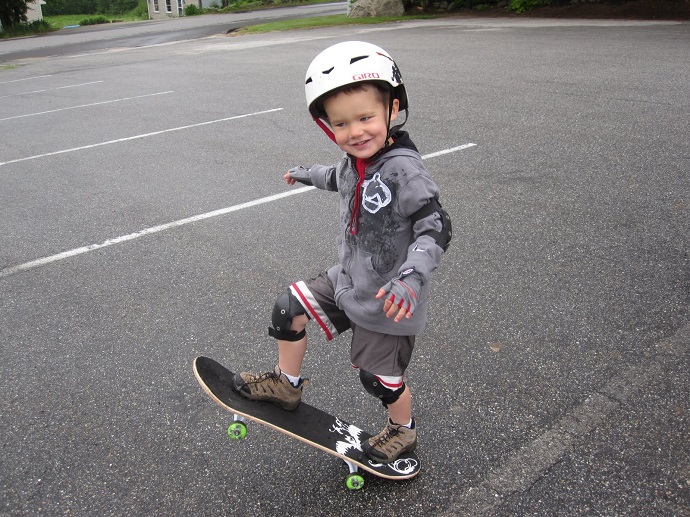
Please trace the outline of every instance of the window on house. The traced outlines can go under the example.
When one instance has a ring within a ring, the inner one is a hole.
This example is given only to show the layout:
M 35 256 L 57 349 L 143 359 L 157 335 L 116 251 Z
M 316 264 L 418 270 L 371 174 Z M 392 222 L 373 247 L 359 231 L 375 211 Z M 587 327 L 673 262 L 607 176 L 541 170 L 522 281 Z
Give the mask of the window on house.
M 171 0 L 166 0 L 166 9 L 167 13 L 172 13 L 172 7 Z
M 158 0 L 154 0 L 153 5 L 154 3 L 154 12 L 158 13 L 159 11 L 159 5 Z

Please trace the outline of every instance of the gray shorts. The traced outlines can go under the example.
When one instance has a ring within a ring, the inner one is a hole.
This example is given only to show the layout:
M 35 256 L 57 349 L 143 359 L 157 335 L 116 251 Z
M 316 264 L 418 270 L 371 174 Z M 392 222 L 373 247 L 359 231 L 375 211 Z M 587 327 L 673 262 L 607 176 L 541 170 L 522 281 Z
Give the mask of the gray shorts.
M 299 281 L 290 286 L 291 292 L 300 302 L 311 319 L 316 322 L 329 340 L 349 329 L 352 329 L 351 352 L 351 361 L 353 366 L 378 376 L 402 377 L 410 361 L 415 341 L 415 336 L 398 336 L 374 332 L 357 325 L 348 318 L 344 311 L 337 307 L 334 300 L 334 288 L 327 275 L 325 271 L 309 281 Z

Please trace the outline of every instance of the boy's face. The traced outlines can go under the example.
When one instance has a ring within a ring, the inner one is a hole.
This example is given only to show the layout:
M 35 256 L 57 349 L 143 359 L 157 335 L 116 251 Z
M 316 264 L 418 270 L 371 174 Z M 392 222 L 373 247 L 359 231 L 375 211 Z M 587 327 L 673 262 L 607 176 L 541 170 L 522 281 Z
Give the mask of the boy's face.
M 378 92 L 374 86 L 367 85 L 360 91 L 347 93 L 343 92 L 324 100 L 324 108 L 338 145 L 345 152 L 361 159 L 368 159 L 378 152 L 385 145 L 388 134 L 388 108 L 381 100 Z M 391 116 L 391 121 L 397 117 L 400 102 L 394 98 Z

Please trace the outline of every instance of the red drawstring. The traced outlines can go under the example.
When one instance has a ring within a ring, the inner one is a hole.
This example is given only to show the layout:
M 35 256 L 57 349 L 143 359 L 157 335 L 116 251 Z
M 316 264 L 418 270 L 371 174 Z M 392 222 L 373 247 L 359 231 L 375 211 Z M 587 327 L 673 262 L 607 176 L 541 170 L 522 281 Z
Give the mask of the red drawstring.
M 358 180 L 355 190 L 354 201 L 349 226 L 349 233 L 352 235 L 357 235 L 359 224 L 359 215 L 361 200 L 361 188 L 363 184 L 365 176 L 365 169 L 371 161 L 357 158 L 355 161 L 355 168 L 358 174 Z M 337 142 L 334 134 L 330 127 L 321 119 L 317 117 L 312 117 L 316 123 L 327 135 L 331 140 L 337 144 Z
M 356 187 L 349 226 L 349 233 L 352 235 L 357 235 L 359 224 L 359 215 L 361 200 L 361 189 L 365 176 L 365 170 L 370 161 L 357 158 L 355 161 L 355 168 L 358 174 L 358 179 Z

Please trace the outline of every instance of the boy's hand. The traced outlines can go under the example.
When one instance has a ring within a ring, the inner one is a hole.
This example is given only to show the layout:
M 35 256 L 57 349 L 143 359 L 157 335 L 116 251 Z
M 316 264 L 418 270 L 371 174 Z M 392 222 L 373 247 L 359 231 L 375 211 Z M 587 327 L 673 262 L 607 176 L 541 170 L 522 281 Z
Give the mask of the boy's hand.
M 393 279 L 381 288 L 375 297 L 378 299 L 382 298 L 390 292 L 390 296 L 384 302 L 383 310 L 388 318 L 395 316 L 394 322 L 400 322 L 404 317 L 409 319 L 413 316 L 419 296 L 421 292 L 422 282 L 421 278 L 415 271 L 413 267 L 404 271 L 397 277 Z
M 290 169 L 284 176 L 284 178 L 289 185 L 293 185 L 298 181 L 306 185 L 311 186 L 313 185 L 309 173 L 309 169 L 302 166 L 298 166 Z

